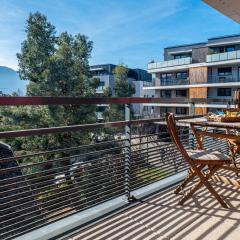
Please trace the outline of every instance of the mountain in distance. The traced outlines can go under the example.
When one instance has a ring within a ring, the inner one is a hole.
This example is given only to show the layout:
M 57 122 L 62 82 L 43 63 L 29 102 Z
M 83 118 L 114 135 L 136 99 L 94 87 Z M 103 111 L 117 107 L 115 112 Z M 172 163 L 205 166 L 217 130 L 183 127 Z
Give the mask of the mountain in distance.
M 28 81 L 21 80 L 19 76 L 18 72 L 8 67 L 2 66 L 0 66 L 0 92 L 2 92 L 4 94 L 12 94 L 13 92 L 17 92 L 21 95 L 25 95 L 26 93 L 26 87 L 28 83 Z

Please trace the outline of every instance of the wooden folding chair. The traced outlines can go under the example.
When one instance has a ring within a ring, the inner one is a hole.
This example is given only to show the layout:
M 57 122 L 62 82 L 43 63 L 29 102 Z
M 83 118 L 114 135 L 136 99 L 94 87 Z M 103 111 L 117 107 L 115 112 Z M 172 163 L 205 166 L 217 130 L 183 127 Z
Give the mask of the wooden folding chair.
M 226 204 L 212 186 L 209 182 L 210 179 L 214 174 L 217 171 L 222 167 L 227 165 L 228 166 L 230 165 L 231 161 L 230 157 L 218 151 L 210 150 L 186 150 L 181 142 L 177 129 L 175 119 L 173 113 L 169 113 L 166 115 L 166 119 L 169 133 L 173 141 L 189 165 L 189 173 L 185 180 L 174 190 L 176 194 L 185 188 L 196 176 L 199 180 L 183 198 L 179 202 L 180 205 L 182 205 L 189 199 L 193 196 L 193 194 L 203 186 L 205 186 L 209 191 L 217 200 L 224 208 L 228 208 Z M 203 171 L 207 166 L 208 171 Z

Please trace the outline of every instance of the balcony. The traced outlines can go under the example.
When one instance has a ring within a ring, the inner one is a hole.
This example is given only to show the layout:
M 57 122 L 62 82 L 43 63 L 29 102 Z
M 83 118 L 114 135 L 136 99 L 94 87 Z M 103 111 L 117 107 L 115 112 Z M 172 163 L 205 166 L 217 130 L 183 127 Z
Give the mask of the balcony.
M 143 81 L 143 87 L 150 87 L 154 86 L 156 82 L 155 78 L 150 81 Z
M 240 50 L 236 51 L 234 51 L 222 53 L 207 55 L 207 61 L 208 63 L 215 62 L 224 61 L 240 59 Z
M 239 78 L 235 76 L 231 75 L 222 76 L 216 75 L 209 75 L 208 78 L 208 83 L 224 83 L 235 82 L 239 82 Z
M 208 78 L 207 83 L 206 80 L 201 79 L 196 82 L 191 82 L 191 79 L 173 79 L 175 78 L 167 79 L 155 79 L 153 83 L 153 86 L 144 86 L 144 89 L 148 90 L 149 89 L 156 89 L 160 90 L 160 89 L 164 90 L 173 89 L 186 89 L 196 87 L 210 87 L 208 88 L 215 87 L 227 87 L 231 86 L 229 85 L 230 83 L 232 87 L 239 87 L 240 85 L 240 81 L 238 77 L 237 76 L 229 75 L 223 76 L 213 75 L 209 75 Z
M 19 137 L 29 139 L 50 135 L 57 135 L 63 138 L 75 137 L 77 133 L 84 134 L 91 136 L 98 134 L 99 138 L 94 142 L 94 138 L 82 145 L 68 147 L 54 146 L 49 150 L 27 152 L 11 154 L 1 158 L 0 181 L 0 221 L 1 225 L 0 239 L 22 239 L 26 240 L 58 238 L 65 236 L 65 239 L 143 239 L 190 239 L 204 239 L 210 236 L 233 237 L 238 227 L 240 215 L 238 190 L 233 191 L 226 186 L 220 193 L 233 205 L 230 209 L 222 209 L 214 199 L 205 190 L 199 191 L 197 200 L 192 200 L 184 206 L 176 206 L 178 196 L 172 194 L 172 186 L 183 179 L 186 174 L 187 165 L 170 139 L 165 125 L 164 118 L 154 118 L 130 120 L 130 104 L 143 103 L 164 103 L 164 99 L 144 98 L 88 98 L 26 97 L 1 97 L 0 105 L 11 106 L 33 105 L 31 106 L 50 105 L 113 104 L 125 104 L 126 114 L 125 121 L 89 124 L 36 129 L 30 129 L 0 132 L 0 138 L 6 142 Z M 197 148 L 191 132 L 188 127 L 184 126 L 179 129 L 182 140 L 187 148 Z M 227 154 L 228 146 L 224 140 L 216 140 L 206 137 L 204 143 L 207 148 L 220 150 Z M 80 230 L 87 224 L 98 219 L 104 220 L 85 230 Z M 109 216 L 106 220 L 100 218 L 121 208 L 123 212 Z M 170 99 L 178 104 L 179 99 Z M 155 197 L 145 198 L 153 193 Z
M 162 86 L 166 86 L 181 85 L 189 85 L 189 79 L 188 79 L 173 78 L 169 79 L 161 79 L 160 81 L 160 85 Z
M 170 78 L 172 79 L 160 79 L 160 85 L 163 86 L 183 85 L 196 84 L 204 84 L 224 83 L 235 82 L 239 82 L 239 80 L 237 76 L 229 75 L 224 76 L 214 75 L 209 75 L 208 78 L 208 83 L 204 82 L 190 83 L 190 80 L 188 79 Z
M 178 66 L 190 64 L 192 63 L 192 59 L 191 57 L 187 57 L 185 58 L 175 59 L 173 60 L 157 62 L 149 63 L 148 66 L 148 70 L 152 70 L 162 68 L 164 68 Z

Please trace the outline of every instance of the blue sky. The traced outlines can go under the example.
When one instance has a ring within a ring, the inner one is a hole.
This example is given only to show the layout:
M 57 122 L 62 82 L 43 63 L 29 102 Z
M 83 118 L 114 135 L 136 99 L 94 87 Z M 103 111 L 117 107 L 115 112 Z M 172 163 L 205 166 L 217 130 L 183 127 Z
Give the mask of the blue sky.
M 87 35 L 94 43 L 94 49 L 89 63 L 93 64 L 112 63 L 116 64 L 120 63 L 124 63 L 131 67 L 146 68 L 147 64 L 150 60 L 163 60 L 163 48 L 171 45 L 206 41 L 209 37 L 240 33 L 240 29 L 238 24 L 224 16 L 207 5 L 200 0 L 88 0 L 0 0 L 0 65 L 10 67 L 17 69 L 17 64 L 16 53 L 20 51 L 21 43 L 25 37 L 24 26 L 29 13 L 37 11 L 44 13 L 56 28 L 58 32 L 67 31 L 72 34 L 81 33 Z

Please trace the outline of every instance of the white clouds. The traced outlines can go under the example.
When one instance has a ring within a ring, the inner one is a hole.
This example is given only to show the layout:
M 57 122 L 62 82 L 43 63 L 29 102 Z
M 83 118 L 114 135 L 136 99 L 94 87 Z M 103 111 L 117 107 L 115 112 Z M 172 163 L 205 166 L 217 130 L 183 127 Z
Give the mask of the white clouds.
M 152 56 L 146 56 L 146 47 L 151 47 L 151 44 L 156 47 L 156 43 L 160 44 L 161 41 L 171 38 L 171 34 L 165 33 L 163 31 L 170 27 L 166 25 L 165 20 L 173 16 L 178 12 L 183 10 L 180 0 L 164 1 L 165 0 L 159 1 L 152 0 L 150 1 L 144 1 L 144 4 L 134 4 L 130 5 L 131 7 L 122 6 L 122 8 L 118 9 L 117 15 L 121 17 L 118 21 L 105 22 L 105 27 L 101 29 L 100 33 L 93 36 L 93 39 L 95 43 L 95 47 L 93 53 L 93 62 L 96 63 L 94 59 L 105 59 L 102 61 L 107 62 L 107 58 L 111 59 L 115 59 L 115 64 L 119 59 L 123 59 L 133 65 L 135 60 L 137 66 L 141 60 L 142 62 L 141 67 L 145 66 L 147 62 Z M 111 14 L 116 14 L 115 12 Z
M 102 20 L 104 23 L 97 24 L 98 26 L 98 30 L 93 37 L 100 40 L 99 42 L 105 44 L 111 43 L 111 45 L 114 49 L 119 48 L 121 49 L 127 46 L 138 44 L 148 43 L 153 41 L 153 39 L 159 39 L 159 37 L 155 35 L 156 33 L 155 29 L 152 29 L 153 27 L 160 26 L 163 20 L 168 17 L 174 14 L 182 9 L 179 0 L 167 1 L 157 1 L 144 1 L 148 3 L 146 7 L 139 4 L 134 8 L 129 8 L 124 10 L 120 8 L 117 12 L 110 12 L 106 19 Z M 107 20 L 112 16 L 116 16 L 116 15 L 121 16 L 111 21 Z M 103 41 L 105 37 L 105 41 Z
M 181 9 L 181 4 L 182 0 L 150 0 L 146 1 L 142 0 L 134 0 L 130 1 L 126 0 L 121 1 L 115 0 L 94 0 L 90 1 L 80 0 L 71 0 L 71 4 L 66 0 L 57 1 L 57 0 L 34 1 L 26 0 L 22 1 L 14 0 L 1 0 L 0 17 L 0 65 L 4 65 L 12 67 L 16 70 L 17 64 L 16 53 L 20 51 L 21 43 L 25 37 L 24 28 L 26 19 L 30 11 L 39 11 L 44 13 L 57 28 L 58 31 L 68 31 L 74 34 L 79 32 L 88 35 L 94 42 L 94 48 L 93 57 L 100 61 L 106 61 L 110 62 L 114 59 L 122 58 L 121 50 L 127 53 L 129 48 L 140 46 L 144 44 L 150 44 L 160 40 L 164 37 L 155 35 L 154 24 L 161 24 L 162 20 L 174 14 Z

